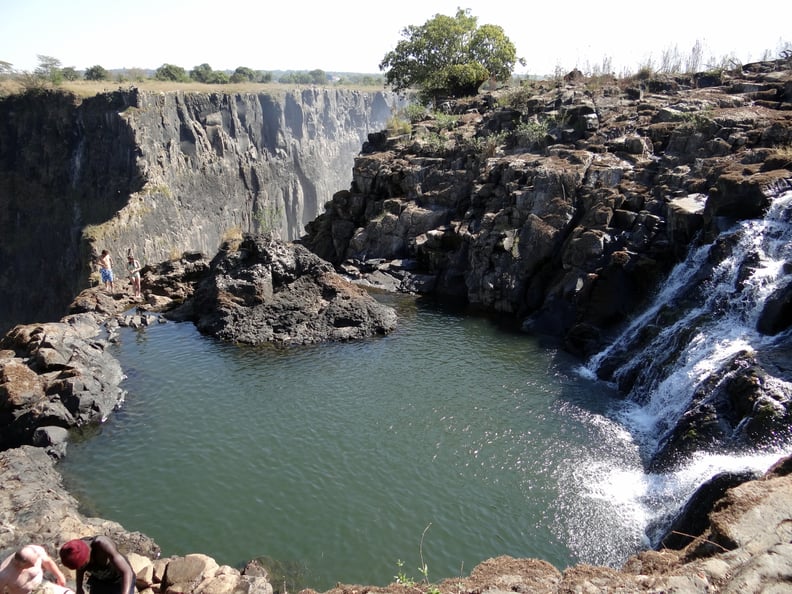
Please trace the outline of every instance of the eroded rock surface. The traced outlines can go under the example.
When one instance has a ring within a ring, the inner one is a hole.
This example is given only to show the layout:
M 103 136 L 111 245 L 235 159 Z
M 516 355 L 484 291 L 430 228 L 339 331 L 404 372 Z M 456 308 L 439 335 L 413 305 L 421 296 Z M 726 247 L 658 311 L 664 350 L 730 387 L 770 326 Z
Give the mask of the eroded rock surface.
M 238 246 L 227 246 L 215 259 L 206 277 L 198 284 L 193 298 L 185 305 L 200 331 L 225 340 L 250 344 L 306 344 L 318 342 L 359 339 L 388 333 L 396 328 L 396 314 L 393 309 L 378 302 L 363 289 L 340 276 L 328 262 L 322 260 L 302 246 L 278 241 L 269 236 L 248 235 Z
M 101 330 L 92 314 L 70 316 L 59 322 L 16 326 L 0 340 L 0 387 L 0 449 L 43 441 L 38 444 L 58 450 L 62 444 L 52 431 L 35 435 L 36 430 L 43 427 L 66 428 L 101 422 L 107 418 L 124 397 L 120 386 L 123 376 L 120 363 L 106 351 L 107 342 L 97 336 Z

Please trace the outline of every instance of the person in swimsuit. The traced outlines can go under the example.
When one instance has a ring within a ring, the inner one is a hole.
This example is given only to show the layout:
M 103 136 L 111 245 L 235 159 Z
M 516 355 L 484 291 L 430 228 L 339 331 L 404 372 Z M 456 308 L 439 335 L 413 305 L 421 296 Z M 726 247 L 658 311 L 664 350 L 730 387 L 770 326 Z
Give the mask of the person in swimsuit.
M 60 569 L 42 546 L 31 544 L 19 549 L 0 563 L 0 591 L 4 594 L 74 594 L 72 590 L 66 587 L 66 578 Z M 45 571 L 55 577 L 57 585 L 44 580 Z
M 88 574 L 87 586 L 91 594 L 135 594 L 135 574 L 128 559 L 118 551 L 113 541 L 105 536 L 92 537 L 70 540 L 62 546 L 59 552 L 62 564 L 68 568 L 76 571 L 76 594 L 84 594 L 83 583 L 84 575 Z
M 133 297 L 138 298 L 142 297 L 141 288 L 141 279 L 140 272 L 141 268 L 139 262 L 130 251 L 128 253 L 127 266 L 127 270 L 133 291 Z
M 114 283 L 112 267 L 112 258 L 107 250 L 103 250 L 97 261 L 100 271 L 101 279 L 104 284 L 106 289 L 109 288 L 111 292 L 114 292 Z

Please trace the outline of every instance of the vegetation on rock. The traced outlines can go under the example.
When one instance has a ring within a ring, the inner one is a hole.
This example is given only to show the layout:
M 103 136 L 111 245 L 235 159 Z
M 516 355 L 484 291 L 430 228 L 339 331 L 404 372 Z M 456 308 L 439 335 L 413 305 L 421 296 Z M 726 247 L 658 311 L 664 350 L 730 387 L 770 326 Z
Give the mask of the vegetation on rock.
M 438 14 L 424 24 L 407 26 L 402 32 L 403 38 L 394 49 L 386 54 L 379 66 L 380 70 L 386 71 L 386 82 L 397 92 L 411 88 L 418 89 L 425 100 L 436 99 L 441 96 L 460 97 L 475 95 L 479 87 L 487 80 L 509 81 L 516 63 L 524 63 L 523 59 L 517 57 L 515 46 L 508 38 L 500 26 L 488 24 L 477 26 L 477 17 L 471 15 L 469 11 L 459 9 L 454 18 Z

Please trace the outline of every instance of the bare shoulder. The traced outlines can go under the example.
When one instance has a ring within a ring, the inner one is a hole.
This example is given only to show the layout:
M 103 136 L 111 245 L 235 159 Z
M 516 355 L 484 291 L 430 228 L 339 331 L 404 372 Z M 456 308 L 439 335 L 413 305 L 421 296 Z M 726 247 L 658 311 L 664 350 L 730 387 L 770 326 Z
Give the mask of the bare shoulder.
M 43 546 L 35 544 L 30 544 L 23 547 L 33 552 L 43 559 L 48 559 L 49 555 L 45 548 Z
M 108 537 L 100 535 L 101 536 L 96 536 L 93 540 L 93 544 L 103 551 L 109 554 L 114 554 L 116 551 L 116 547 L 114 542 Z

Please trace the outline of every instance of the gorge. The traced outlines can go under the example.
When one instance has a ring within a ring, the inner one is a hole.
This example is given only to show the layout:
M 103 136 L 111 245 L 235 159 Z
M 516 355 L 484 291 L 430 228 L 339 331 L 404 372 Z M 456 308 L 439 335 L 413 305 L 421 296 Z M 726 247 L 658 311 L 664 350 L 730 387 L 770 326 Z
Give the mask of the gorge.
M 249 231 L 278 230 L 284 239 L 296 239 L 337 189 L 347 186 L 353 160 L 368 132 L 382 129 L 400 100 L 392 94 L 323 89 L 281 91 L 277 94 L 157 93 L 132 88 L 85 98 L 50 91 L 5 97 L 0 103 L 0 194 L 3 198 L 1 258 L 4 263 L 0 285 L 0 329 L 6 331 L 13 323 L 60 318 L 76 294 L 88 285 L 92 260 L 102 249 L 109 249 L 119 267 L 130 249 L 143 264 L 155 264 L 191 250 L 214 254 L 223 237 Z
M 70 241 L 71 298 L 87 283 L 86 252 L 110 243 L 119 254 L 129 247 L 156 262 L 185 250 L 212 252 L 233 226 L 242 231 L 262 231 L 282 211 L 280 229 L 364 285 L 437 295 L 465 303 L 473 311 L 498 312 L 529 333 L 556 338 L 569 351 L 587 360 L 588 374 L 613 384 L 625 397 L 624 426 L 633 430 L 647 470 L 664 471 L 697 452 L 738 452 L 747 447 L 788 455 L 790 418 L 789 288 L 790 93 L 789 65 L 782 61 L 752 65 L 720 76 L 637 80 L 625 88 L 607 80 L 592 88 L 572 72 L 566 80 L 526 87 L 521 95 L 484 97 L 458 104 L 451 125 L 436 117 L 417 121 L 410 139 L 371 134 L 354 164 L 351 188 L 336 192 L 322 215 L 302 221 L 296 204 L 255 208 L 256 200 L 290 192 L 261 184 L 260 174 L 242 166 L 263 144 L 232 141 L 239 105 L 229 98 L 200 96 L 183 102 L 204 106 L 202 117 L 155 143 L 160 127 L 150 121 L 122 160 L 129 167 L 130 154 L 142 153 L 137 167 L 94 170 L 83 147 L 67 161 L 106 193 L 135 198 L 114 214 L 109 203 L 101 216 L 84 217 L 80 201 L 65 202 Z M 562 583 L 621 583 L 627 592 L 648 590 L 675 577 L 691 591 L 705 591 L 711 585 L 737 584 L 748 562 L 738 555 L 718 558 L 729 568 L 685 564 L 701 557 L 712 543 L 739 551 L 743 541 L 729 532 L 733 527 L 704 525 L 681 556 L 632 558 L 626 576 L 601 569 L 569 568 L 562 576 L 541 565 L 545 591 L 562 591 Z M 31 216 L 17 200 L 5 213 L 14 240 L 4 258 L 14 256 L 35 227 L 22 227 L 20 220 L 43 220 L 46 193 L 30 199 Z M 243 195 L 247 208 L 208 203 L 198 209 L 178 207 L 202 185 L 219 181 L 216 195 Z M 143 97 L 124 118 L 151 117 L 162 123 L 173 122 L 152 106 L 160 103 L 183 115 L 179 97 Z M 6 159 L 2 196 L 25 196 L 11 191 L 34 167 Z M 525 588 L 536 565 L 529 565 L 499 574 L 501 589 Z M 776 540 L 757 551 L 788 542 L 789 501 L 779 501 Z M 4 369 L 20 368 L 22 336 L 18 331 L 14 353 L 5 354 Z M 4 155 L 33 153 L 14 138 L 2 141 Z M 30 128 L 64 133 L 40 111 Z M 91 121 L 91 129 L 117 125 L 108 113 Z M 654 546 L 661 543 L 672 518 L 652 536 Z M 716 347 L 698 358 L 688 346 Z M 765 486 L 784 478 L 783 463 Z M 231 184 L 223 174 L 231 171 L 244 182 Z M 530 133 L 531 122 L 544 125 L 540 135 Z M 298 233 L 298 221 L 308 223 L 306 236 Z M 200 161 L 199 171 L 184 165 Z

